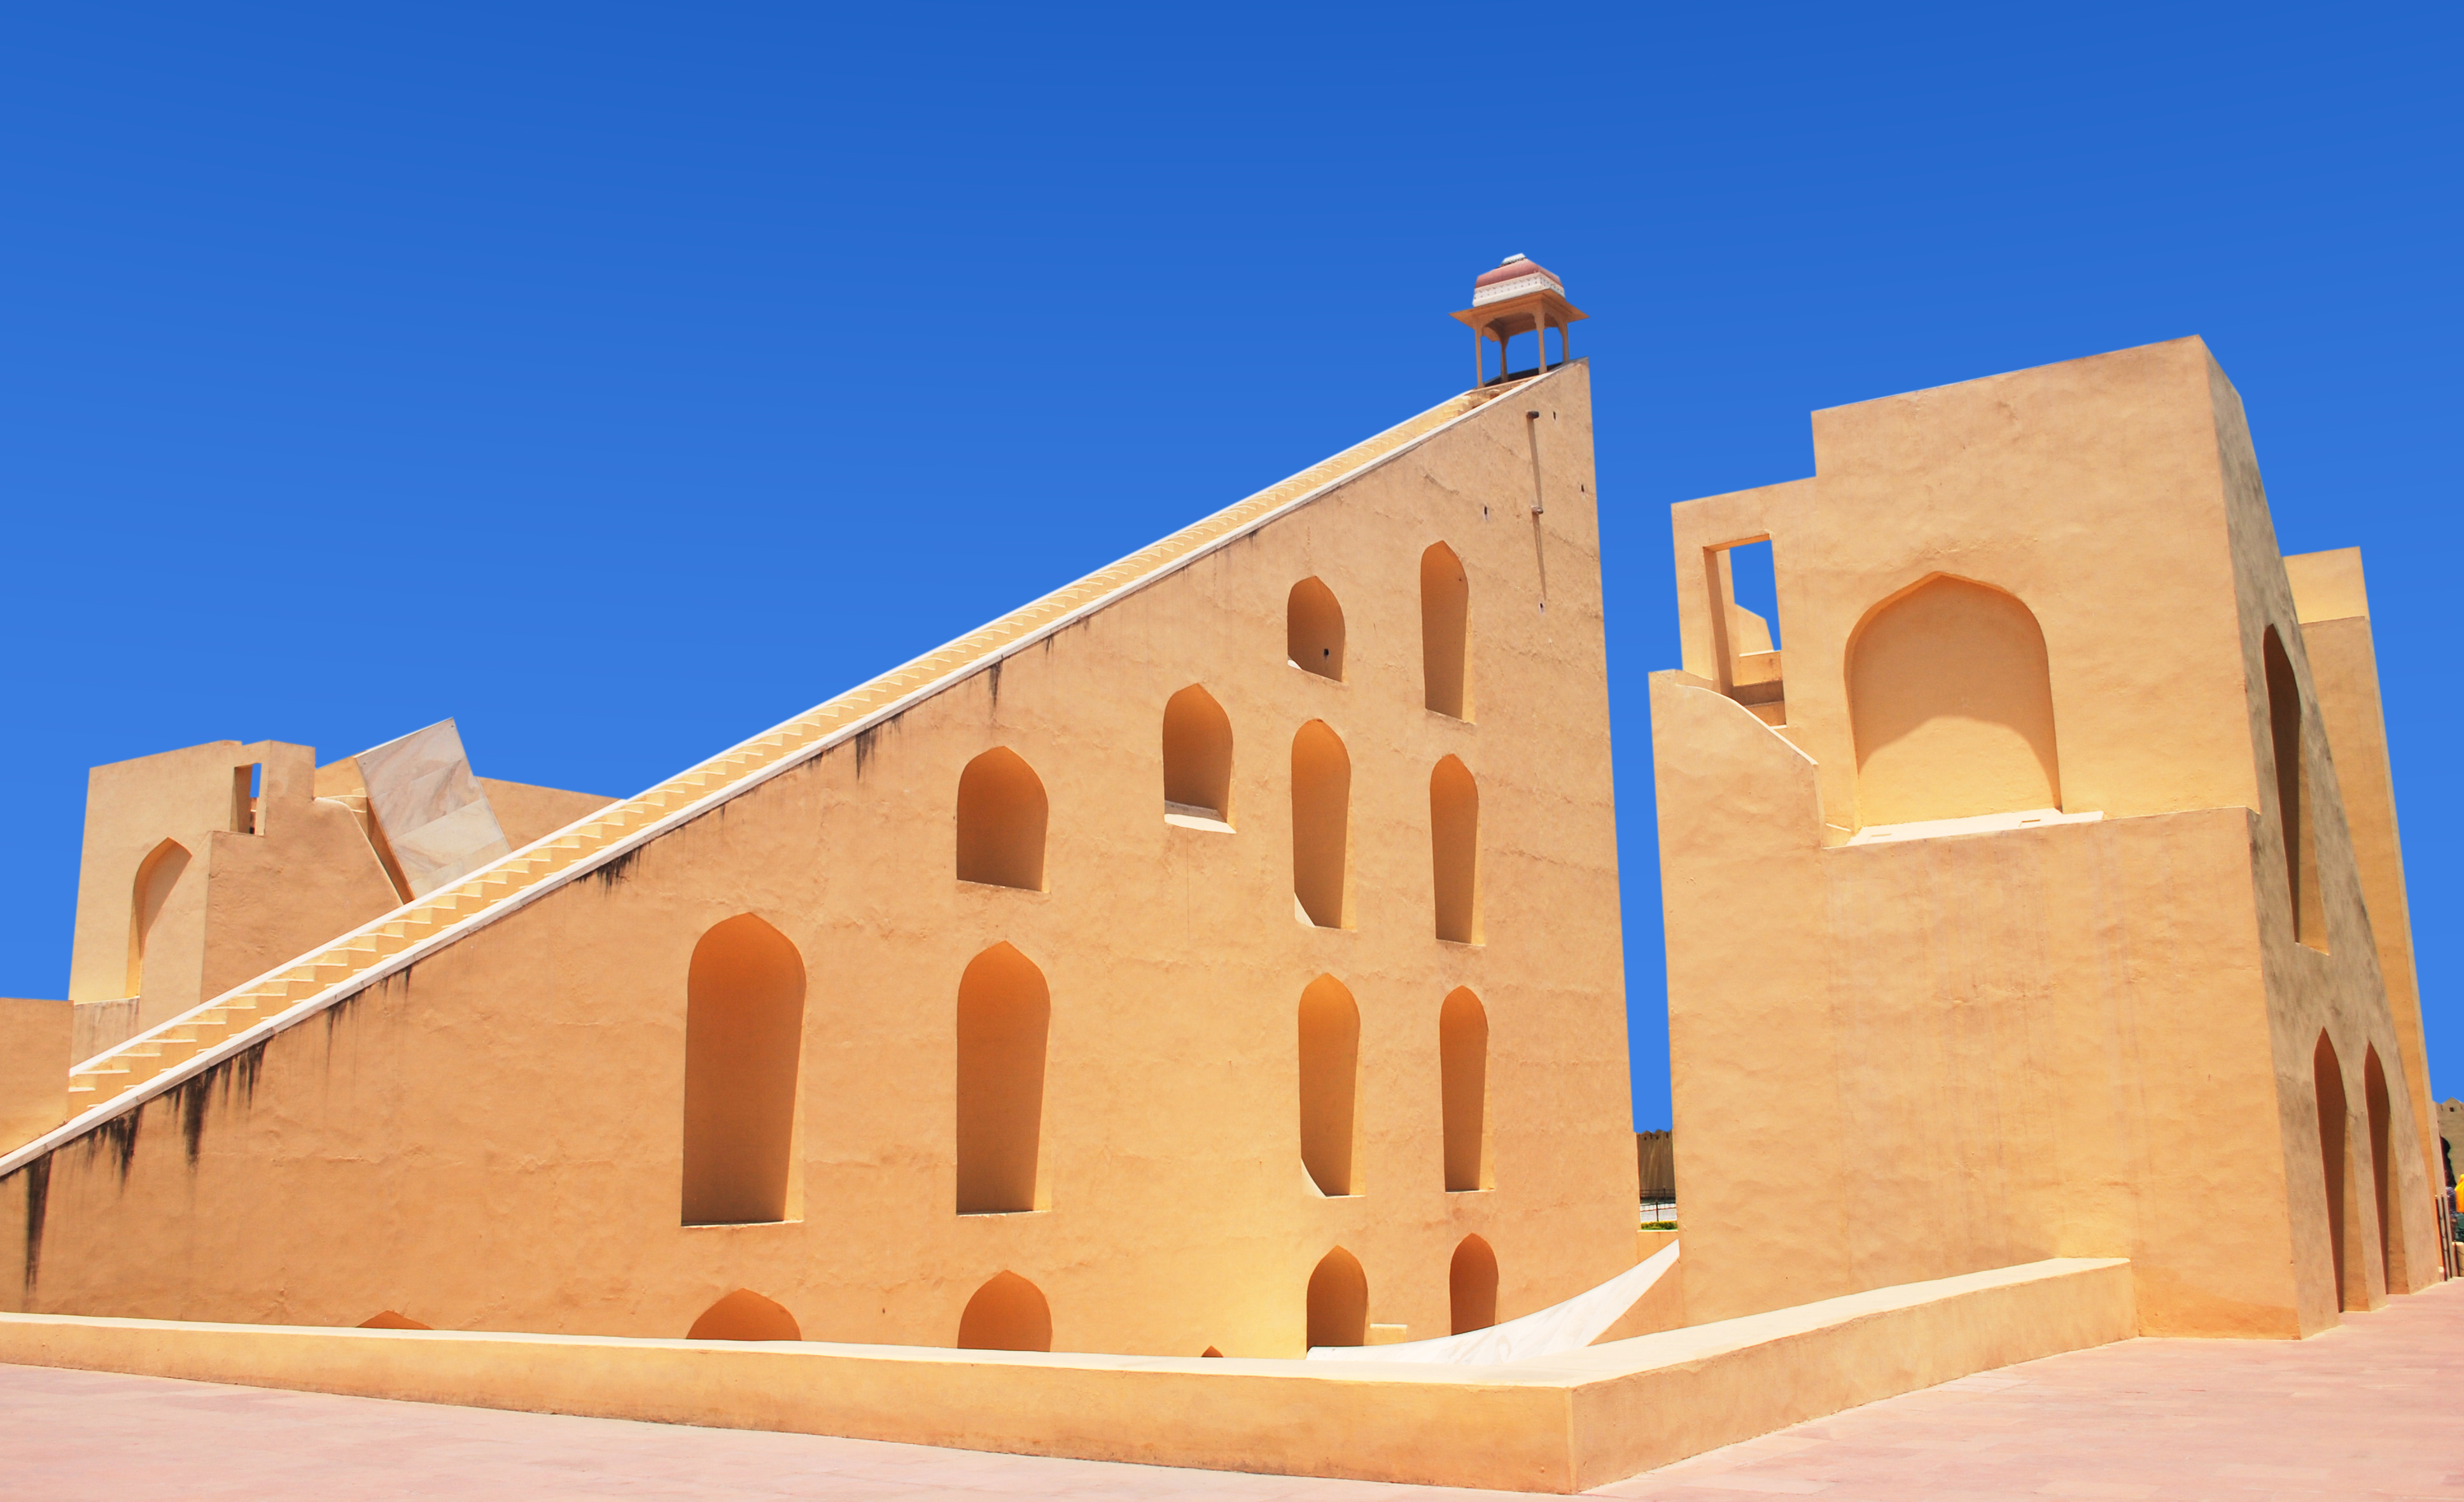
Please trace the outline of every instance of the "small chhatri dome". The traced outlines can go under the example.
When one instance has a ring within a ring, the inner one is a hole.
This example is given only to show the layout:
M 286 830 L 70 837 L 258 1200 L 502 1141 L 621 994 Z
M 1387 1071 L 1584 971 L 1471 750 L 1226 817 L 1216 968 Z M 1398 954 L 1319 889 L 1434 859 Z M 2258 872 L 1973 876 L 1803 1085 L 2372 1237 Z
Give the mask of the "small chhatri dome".
M 1473 305 L 1451 316 L 1475 333 L 1475 370 L 1477 387 L 1497 386 L 1548 373 L 1552 366 L 1547 356 L 1548 332 L 1553 327 L 1559 333 L 1559 365 L 1571 362 L 1571 324 L 1587 317 L 1569 302 L 1559 277 L 1518 252 L 1475 278 Z M 1509 342 L 1526 332 L 1534 335 L 1531 367 L 1514 370 L 1508 356 Z M 1486 372 L 1485 345 L 1492 341 L 1499 346 L 1499 373 L 1493 380 Z
M 1504 258 L 1498 267 L 1482 274 L 1475 280 L 1474 307 L 1478 307 L 1507 298 L 1547 290 L 1564 298 L 1564 288 L 1558 277 L 1519 252 Z

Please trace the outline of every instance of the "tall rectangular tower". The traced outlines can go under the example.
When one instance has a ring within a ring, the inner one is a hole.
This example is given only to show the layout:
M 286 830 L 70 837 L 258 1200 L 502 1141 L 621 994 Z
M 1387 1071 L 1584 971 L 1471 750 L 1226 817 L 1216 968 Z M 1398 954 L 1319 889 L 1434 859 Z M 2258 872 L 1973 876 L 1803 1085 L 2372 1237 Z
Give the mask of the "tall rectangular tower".
M 1816 475 L 1673 508 L 1685 663 L 1652 680 L 1688 1315 L 1699 1322 L 1891 1284 L 2062 1255 L 2131 1257 L 2148 1333 L 2297 1336 L 2439 1276 L 2415 1109 L 2418 1016 L 2390 1013 L 2372 923 L 2404 921 L 2367 901 L 2300 626 L 2235 391 L 2193 338 L 1815 413 Z M 1780 619 L 1766 624 L 1734 603 L 1729 549 L 1770 541 Z

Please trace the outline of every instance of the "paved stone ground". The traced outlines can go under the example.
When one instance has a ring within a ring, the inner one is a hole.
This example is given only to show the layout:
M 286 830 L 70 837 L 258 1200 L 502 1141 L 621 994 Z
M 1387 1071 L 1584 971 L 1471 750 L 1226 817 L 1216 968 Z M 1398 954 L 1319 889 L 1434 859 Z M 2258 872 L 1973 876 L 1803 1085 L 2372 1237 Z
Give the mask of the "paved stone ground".
M 2032 1497 L 2204 1499 L 2464 1498 L 2464 1284 L 2448 1284 L 2306 1342 L 2142 1340 L 2030 1362 L 1848 1411 L 1602 1489 L 1601 1495 L 1721 1502 L 1748 1493 L 1919 1502 Z M 983 1497 L 1299 1499 L 1367 1502 L 1507 1495 L 985 1454 L 870 1442 L 506 1412 L 0 1365 L 0 1494 L 13 1502 L 201 1502 L 221 1497 L 283 1502 L 403 1498 L 925 1499 Z

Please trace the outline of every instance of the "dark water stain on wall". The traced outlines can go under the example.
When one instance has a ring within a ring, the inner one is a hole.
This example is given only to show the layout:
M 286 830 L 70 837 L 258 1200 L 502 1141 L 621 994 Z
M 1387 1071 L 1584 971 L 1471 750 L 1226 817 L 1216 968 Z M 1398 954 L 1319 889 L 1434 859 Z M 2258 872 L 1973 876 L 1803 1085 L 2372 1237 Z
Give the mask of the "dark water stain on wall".
M 37 1278 L 41 1248 L 48 1204 L 48 1191 L 54 1155 L 47 1153 L 21 1169 L 27 1180 L 22 1278 L 24 1292 L 30 1303 Z

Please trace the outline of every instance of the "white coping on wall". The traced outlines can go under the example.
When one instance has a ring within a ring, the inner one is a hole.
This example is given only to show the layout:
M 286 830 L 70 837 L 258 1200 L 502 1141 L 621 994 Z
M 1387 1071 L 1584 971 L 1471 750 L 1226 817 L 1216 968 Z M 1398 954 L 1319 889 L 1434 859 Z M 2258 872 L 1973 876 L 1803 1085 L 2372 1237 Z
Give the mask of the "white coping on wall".
M 850 1437 L 995 1451 L 1273 1473 L 1569 1493 L 1866 1403 L 2031 1359 L 2128 1338 L 2139 1333 L 2131 1265 L 2123 1259 L 2054 1259 L 1892 1287 L 1493 1366 L 1009 1352 L 930 1347 L 282 1326 L 0 1313 L 0 1361 L 494 1408 Z
M 1534 1313 L 1471 1332 L 1441 1337 L 1375 1346 L 1311 1347 L 1307 1358 L 1319 1361 L 1419 1362 L 1489 1366 L 1553 1356 L 1589 1346 L 1604 1335 L 1678 1264 L 1680 1244 L 1672 1242 L 1637 1266 L 1572 1298 Z
M 1467 409 L 1216 537 L 1001 644 L 990 647 L 949 672 L 711 790 L 705 795 L 504 895 L 438 932 L 208 1048 L 1 1156 L 1 1179 L 335 1005 L 400 973 L 465 937 L 835 747 L 1182 569 L 1429 442 L 1484 410 L 1498 391 L 1474 387 L 1447 398 L 1346 449 L 1364 448 L 1450 404 L 1472 399 Z M 397 907 L 116 1046 L 115 1052 L 180 1025 L 187 1017 L 276 978 L 307 958 L 378 932 L 413 903 Z M 675 774 L 678 779 L 756 745 L 833 702 L 827 699 Z M 605 816 L 597 809 L 463 878 L 475 879 Z M 965 640 L 972 630 L 909 661 L 921 662 Z M 1581 362 L 1571 362 L 1525 384 L 1544 381 Z M 1203 517 L 1158 541 L 1205 523 Z M 902 665 L 865 682 L 895 677 Z M 1247 497 L 1209 516 L 1246 504 Z
M 2056 808 L 2040 808 L 1982 815 L 1864 827 L 1846 843 L 1853 846 L 1994 832 L 2047 826 L 2101 822 L 2104 817 L 2101 811 L 2067 813 Z

